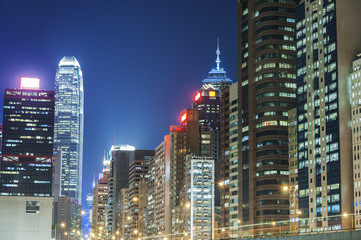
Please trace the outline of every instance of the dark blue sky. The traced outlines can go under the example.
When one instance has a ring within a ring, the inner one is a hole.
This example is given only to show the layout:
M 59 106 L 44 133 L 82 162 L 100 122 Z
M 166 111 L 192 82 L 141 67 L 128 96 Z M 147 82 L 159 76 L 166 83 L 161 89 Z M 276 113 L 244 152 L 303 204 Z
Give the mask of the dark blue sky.
M 72 55 L 77 58 L 82 68 L 84 77 L 85 106 L 84 153 L 83 178 L 83 200 L 91 190 L 93 174 L 101 171 L 104 150 L 108 151 L 114 140 L 114 132 L 116 132 L 116 144 L 130 144 L 139 149 L 154 149 L 169 131 L 169 126 L 178 124 L 179 113 L 190 106 L 193 96 L 210 70 L 215 66 L 216 38 L 220 37 L 222 66 L 234 82 L 237 78 L 237 0 L 64 0 L 60 1 L 40 0 L 10 0 L 0 2 L 0 89 L 1 117 L 3 104 L 4 88 L 19 88 L 21 76 L 37 77 L 41 78 L 41 89 L 54 89 L 54 77 L 58 63 L 64 55 Z

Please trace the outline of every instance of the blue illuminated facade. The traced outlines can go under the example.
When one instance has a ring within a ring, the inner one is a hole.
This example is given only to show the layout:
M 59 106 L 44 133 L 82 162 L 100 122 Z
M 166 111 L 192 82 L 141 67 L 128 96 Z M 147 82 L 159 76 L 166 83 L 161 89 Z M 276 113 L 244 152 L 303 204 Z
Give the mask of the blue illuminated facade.
M 62 151 L 61 178 L 61 194 L 71 198 L 72 206 L 72 229 L 80 230 L 81 215 L 80 214 L 81 209 L 82 183 L 83 150 L 84 106 L 83 78 L 81 68 L 79 63 L 75 57 L 64 56 L 59 63 L 55 79 L 55 117 L 54 140 L 54 149 Z
M 217 44 L 217 50 L 216 52 L 217 56 L 216 63 L 217 67 L 212 69 L 208 74 L 208 77 L 202 81 L 203 85 L 207 85 L 209 84 L 218 89 L 218 90 L 222 88 L 230 85 L 233 84 L 233 83 L 231 79 L 227 77 L 227 75 L 226 71 L 222 68 L 220 66 L 220 61 L 221 63 L 220 56 L 219 44 Z

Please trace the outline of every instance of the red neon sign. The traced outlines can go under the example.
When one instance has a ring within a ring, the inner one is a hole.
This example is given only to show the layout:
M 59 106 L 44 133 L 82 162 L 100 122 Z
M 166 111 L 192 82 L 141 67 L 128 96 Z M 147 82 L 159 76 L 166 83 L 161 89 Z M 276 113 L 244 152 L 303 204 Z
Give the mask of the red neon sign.
M 184 113 L 181 117 L 181 123 L 184 123 L 187 119 L 187 113 Z
M 201 95 L 201 94 L 199 91 L 195 96 L 195 101 L 198 101 L 200 99 Z

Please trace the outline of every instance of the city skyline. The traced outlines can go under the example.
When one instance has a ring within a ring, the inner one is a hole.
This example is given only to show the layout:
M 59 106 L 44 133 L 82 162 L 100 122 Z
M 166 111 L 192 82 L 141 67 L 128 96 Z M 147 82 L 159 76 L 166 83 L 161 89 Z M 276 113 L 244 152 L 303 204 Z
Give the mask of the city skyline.
M 177 122 L 181 110 L 191 106 L 194 95 L 200 87 L 210 68 L 215 68 L 217 38 L 220 38 L 220 45 L 222 64 L 231 79 L 237 81 L 237 44 L 237 1 L 213 1 L 181 1 L 177 4 L 164 1 L 155 4 L 144 1 L 133 3 L 125 1 L 121 3 L 111 3 L 101 6 L 93 0 L 84 5 L 79 2 L 71 3 L 73 8 L 68 8 L 70 3 L 50 4 L 46 2 L 41 6 L 34 6 L 26 1 L 18 1 L 4 4 L 0 11 L 6 20 L 0 24 L 0 31 L 4 37 L 0 41 L 0 48 L 3 54 L 0 60 L 0 70 L 3 74 L 1 87 L 16 88 L 21 76 L 29 76 L 41 78 L 41 89 L 54 89 L 54 80 L 57 64 L 63 56 L 75 56 L 81 64 L 84 75 L 85 109 L 84 150 L 84 172 L 90 172 L 83 177 L 83 205 L 87 193 L 91 192 L 93 174 L 101 171 L 103 153 L 114 143 L 114 133 L 116 133 L 116 144 L 132 144 L 138 149 L 154 149 L 159 143 L 168 130 L 168 126 Z M 125 100 L 131 97 L 135 100 L 131 104 L 124 104 Z M 152 107 L 140 106 L 145 99 Z M 130 44 L 137 46 L 136 51 L 129 51 Z M 173 88 L 174 84 L 183 82 L 177 89 Z M 121 122 L 124 112 L 129 118 Z M 134 109 L 140 109 L 141 115 L 136 115 Z M 134 93 L 122 89 L 137 89 Z M 178 21 L 182 16 L 187 16 L 184 21 Z M 150 20 L 138 22 L 137 18 Z M 143 118 L 147 118 L 147 123 L 143 124 Z M 97 18 L 93 13 L 100 13 Z M 218 18 L 213 17 L 217 15 L 223 16 Z M 103 106 L 110 103 L 108 108 Z
M 259 239 L 271 237 L 275 239 L 319 239 L 361 239 L 361 32 L 358 28 L 361 8 L 361 0 L 173 0 L 139 1 L 125 0 L 69 0 L 51 3 L 45 0 L 39 0 L 40 4 L 32 4 L 24 0 L 15 0 L 1 5 L 0 11 L 0 115 L 0 161 L 0 238 L 31 239 L 88 240 L 156 240 Z

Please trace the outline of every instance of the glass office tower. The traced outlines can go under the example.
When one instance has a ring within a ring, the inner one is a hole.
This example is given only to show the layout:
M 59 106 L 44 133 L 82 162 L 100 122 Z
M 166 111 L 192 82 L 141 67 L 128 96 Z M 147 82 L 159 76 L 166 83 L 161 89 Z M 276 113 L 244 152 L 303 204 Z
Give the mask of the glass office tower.
M 54 115 L 54 92 L 41 90 L 37 88 L 25 88 L 22 84 L 22 89 L 5 89 L 4 103 L 3 128 L 3 143 L 1 167 L 1 176 L 0 195 L 7 196 L 31 196 L 52 197 L 52 170 Z
M 83 113 L 84 103 L 83 80 L 82 72 L 79 64 L 75 57 L 70 57 L 64 56 L 60 62 L 56 73 L 55 84 L 55 134 L 54 149 L 62 151 L 62 163 L 61 194 L 72 198 L 72 225 L 76 224 L 80 229 L 80 213 L 82 181 L 83 147 Z

